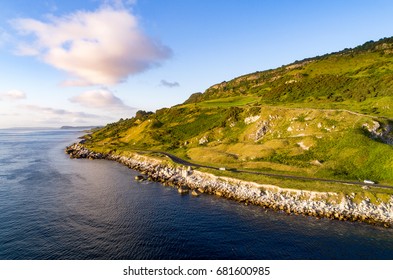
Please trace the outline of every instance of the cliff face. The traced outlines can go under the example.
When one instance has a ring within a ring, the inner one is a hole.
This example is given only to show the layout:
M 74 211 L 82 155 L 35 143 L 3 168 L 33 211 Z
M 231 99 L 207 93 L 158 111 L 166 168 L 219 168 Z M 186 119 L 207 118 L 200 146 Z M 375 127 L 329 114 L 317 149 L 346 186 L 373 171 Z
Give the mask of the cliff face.
M 65 149 L 71 158 L 105 159 L 117 161 L 133 169 L 140 171 L 145 175 L 138 176 L 139 181 L 147 179 L 160 182 L 166 185 L 177 187 L 180 193 L 185 193 L 190 189 L 193 195 L 200 195 L 201 193 L 212 194 L 248 204 L 258 205 L 280 211 L 284 211 L 289 214 L 298 214 L 342 220 L 359 221 L 381 224 L 388 227 L 393 225 L 393 196 L 390 197 L 390 201 L 386 203 L 373 204 L 368 199 L 355 203 L 352 196 L 342 196 L 336 193 L 286 189 L 272 185 L 260 184 L 224 177 L 217 176 L 199 171 L 183 166 L 171 166 L 164 161 L 137 154 L 127 157 L 118 155 L 113 153 L 109 154 L 98 153 L 91 151 L 80 144 L 74 144 Z

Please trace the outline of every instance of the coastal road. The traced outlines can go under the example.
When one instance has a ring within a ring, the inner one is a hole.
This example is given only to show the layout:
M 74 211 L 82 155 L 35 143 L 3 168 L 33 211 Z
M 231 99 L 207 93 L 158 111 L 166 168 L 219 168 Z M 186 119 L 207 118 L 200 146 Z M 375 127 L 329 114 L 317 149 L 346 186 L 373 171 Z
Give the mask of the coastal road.
M 393 186 L 377 184 L 370 184 L 362 182 L 356 181 L 339 180 L 319 178 L 307 177 L 290 175 L 266 173 L 257 171 L 244 170 L 232 169 L 226 169 L 225 171 L 237 173 L 253 174 L 279 178 L 288 179 L 302 180 L 311 181 L 315 181 L 333 183 L 339 183 L 344 184 L 364 186 L 376 188 L 393 189 Z M 164 155 L 171 159 L 174 162 L 185 166 L 196 167 L 200 167 L 217 170 L 220 170 L 220 168 L 211 166 L 197 164 L 189 162 L 174 155 L 166 152 L 156 151 L 149 151 L 156 153 Z

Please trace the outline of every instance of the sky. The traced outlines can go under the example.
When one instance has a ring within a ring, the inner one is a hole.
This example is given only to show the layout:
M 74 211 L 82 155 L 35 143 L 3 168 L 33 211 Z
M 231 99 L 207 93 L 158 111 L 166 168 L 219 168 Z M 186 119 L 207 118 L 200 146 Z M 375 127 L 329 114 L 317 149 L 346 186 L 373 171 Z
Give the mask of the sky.
M 296 0 L 82 0 L 14 0 L 0 2 L 0 128 L 19 127 L 46 127 L 104 125 L 118 120 L 133 117 L 138 110 L 152 111 L 182 103 L 194 92 L 203 92 L 212 85 L 249 73 L 275 68 L 305 58 L 341 50 L 348 47 L 355 47 L 368 41 L 393 36 L 393 0 Z

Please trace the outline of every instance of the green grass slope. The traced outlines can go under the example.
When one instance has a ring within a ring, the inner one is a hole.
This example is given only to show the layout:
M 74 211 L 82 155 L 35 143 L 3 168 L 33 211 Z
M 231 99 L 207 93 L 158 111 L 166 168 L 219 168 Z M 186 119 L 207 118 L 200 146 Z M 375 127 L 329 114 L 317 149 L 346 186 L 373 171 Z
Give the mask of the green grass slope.
M 393 185 L 393 38 L 386 38 L 376 42 L 369 42 L 356 48 L 300 61 L 275 69 L 249 74 L 212 86 L 203 93 L 195 93 L 183 104 L 158 110 L 154 113 L 141 111 L 134 117 L 110 124 L 90 135 L 85 144 L 96 151 L 124 153 L 135 150 L 160 150 L 170 152 L 190 161 L 215 166 L 313 177 L 356 180 L 370 180 Z
M 374 42 L 369 42 L 356 48 L 314 58 L 307 59 L 272 70 L 262 71 L 236 78 L 228 82 L 223 82 L 211 87 L 203 94 L 192 96 L 186 103 L 198 102 L 228 97 L 258 97 L 261 104 L 309 107 L 316 108 L 336 108 L 347 109 L 362 113 L 385 116 L 393 119 L 393 110 L 388 106 L 392 103 L 393 79 L 393 38 L 389 38 Z

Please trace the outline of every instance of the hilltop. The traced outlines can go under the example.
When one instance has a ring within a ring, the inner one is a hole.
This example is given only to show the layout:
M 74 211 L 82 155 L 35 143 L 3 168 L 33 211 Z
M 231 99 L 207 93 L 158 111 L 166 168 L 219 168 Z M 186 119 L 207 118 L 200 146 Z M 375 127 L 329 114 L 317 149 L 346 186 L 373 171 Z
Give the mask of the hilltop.
M 365 43 L 358 47 L 299 61 L 274 69 L 252 73 L 213 85 L 202 93 L 194 93 L 182 104 L 152 112 L 138 111 L 136 116 L 110 124 L 86 137 L 85 147 L 95 151 L 121 154 L 136 150 L 169 152 L 191 162 L 213 166 L 312 177 L 363 181 L 372 180 L 380 183 L 393 184 L 393 37 Z M 246 179 L 257 181 L 266 180 L 254 176 Z M 228 176 L 242 176 L 234 174 L 224 174 Z M 300 188 L 308 185 L 296 184 Z

